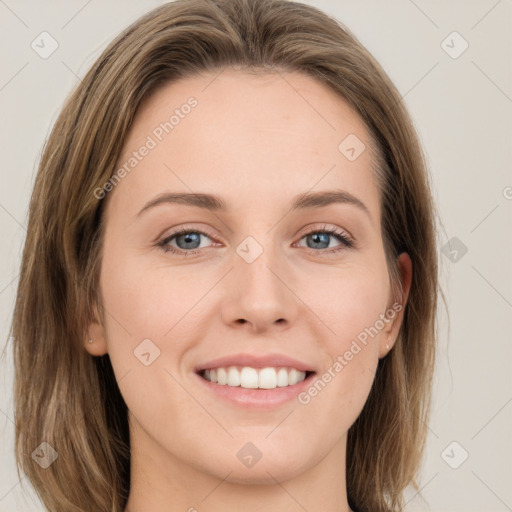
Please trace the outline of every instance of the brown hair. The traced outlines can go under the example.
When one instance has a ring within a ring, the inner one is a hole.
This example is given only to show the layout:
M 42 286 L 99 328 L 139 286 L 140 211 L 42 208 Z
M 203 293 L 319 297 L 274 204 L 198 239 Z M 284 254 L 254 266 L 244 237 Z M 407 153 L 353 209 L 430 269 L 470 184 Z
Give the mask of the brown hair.
M 102 316 L 98 279 L 101 260 L 104 200 L 97 200 L 93 192 L 113 175 L 124 142 L 141 102 L 162 84 L 199 73 L 239 67 L 262 72 L 299 71 L 321 81 L 351 105 L 364 121 L 377 149 L 376 162 L 382 205 L 382 233 L 392 285 L 400 289 L 396 256 L 405 251 L 411 256 L 413 271 L 412 284 L 399 335 L 392 351 L 380 361 L 371 392 L 362 412 L 349 431 L 347 451 L 347 490 L 351 506 L 372 512 L 399 511 L 403 505 L 403 489 L 411 483 L 418 488 L 415 478 L 421 461 L 429 416 L 435 347 L 438 280 L 435 215 L 425 160 L 413 124 L 394 85 L 371 55 L 343 25 L 314 7 L 282 0 L 177 0 L 154 9 L 127 28 L 106 48 L 66 102 L 44 148 L 30 204 L 28 227 L 11 330 L 14 341 L 15 381 L 15 428 L 17 461 L 51 512 L 119 512 L 124 509 L 130 486 L 130 455 L 127 409 L 116 382 L 108 355 L 92 358 L 83 347 L 89 321 Z M 30 455 L 45 440 L 59 453 L 58 461 L 43 470 Z

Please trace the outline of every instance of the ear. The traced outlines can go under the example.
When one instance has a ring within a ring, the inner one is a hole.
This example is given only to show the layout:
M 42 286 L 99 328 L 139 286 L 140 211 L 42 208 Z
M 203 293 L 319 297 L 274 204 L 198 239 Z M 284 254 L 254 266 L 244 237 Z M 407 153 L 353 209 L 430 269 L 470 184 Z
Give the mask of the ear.
M 96 307 L 95 306 L 94 315 L 94 319 L 88 324 L 87 337 L 84 341 L 84 346 L 87 352 L 94 356 L 100 356 L 104 355 L 108 352 L 108 348 L 106 339 L 105 330 L 100 320 L 101 316 L 99 315 Z
M 391 319 L 386 323 L 381 333 L 379 345 L 379 358 L 386 356 L 393 346 L 398 336 L 399 331 L 402 324 L 406 305 L 409 295 L 412 279 L 412 262 L 408 253 L 403 252 L 398 256 L 397 263 L 399 268 L 401 280 L 401 295 L 397 298 L 392 289 L 392 296 L 386 312 L 386 317 Z M 389 349 L 385 346 L 389 344 Z

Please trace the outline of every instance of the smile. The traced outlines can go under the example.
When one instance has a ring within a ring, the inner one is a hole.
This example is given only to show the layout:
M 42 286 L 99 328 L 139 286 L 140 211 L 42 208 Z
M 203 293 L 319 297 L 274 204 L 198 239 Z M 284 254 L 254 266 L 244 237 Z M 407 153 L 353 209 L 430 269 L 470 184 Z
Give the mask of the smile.
M 247 366 L 241 367 L 234 366 L 206 369 L 199 373 L 207 381 L 221 385 L 251 389 L 274 389 L 278 387 L 285 387 L 292 386 L 305 380 L 312 372 L 308 372 L 297 370 L 296 368 L 278 367 L 255 368 Z

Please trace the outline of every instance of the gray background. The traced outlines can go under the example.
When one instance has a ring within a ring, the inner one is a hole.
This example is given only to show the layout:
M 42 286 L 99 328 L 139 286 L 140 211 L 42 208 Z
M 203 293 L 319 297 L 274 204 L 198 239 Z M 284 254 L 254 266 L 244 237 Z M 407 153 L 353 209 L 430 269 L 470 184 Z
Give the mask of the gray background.
M 511 0 L 435 1 L 418 0 L 372 1 L 307 0 L 345 23 L 383 66 L 403 96 L 419 132 L 431 170 L 434 193 L 443 223 L 439 230 L 440 245 L 449 244 L 439 254 L 442 286 L 448 297 L 450 320 L 440 306 L 440 335 L 433 412 L 420 484 L 421 496 L 410 490 L 405 511 L 494 512 L 512 510 L 512 442 L 511 437 L 512 411 L 511 360 L 512 278 L 512 155 L 512 4 Z M 64 0 L 58 1 L 0 0 L 0 35 L 2 54 L 0 71 L 1 149 L 0 230 L 0 325 L 3 342 L 7 337 L 19 272 L 20 256 L 26 228 L 28 202 L 42 146 L 64 101 L 102 49 L 121 29 L 161 2 L 126 0 Z M 25 477 L 18 481 L 13 455 L 12 364 L 10 351 L 0 367 L 0 511 L 43 511 L 42 505 Z M 59 43 L 56 51 L 44 60 L 30 45 L 45 30 Z M 461 55 L 465 39 L 469 46 Z

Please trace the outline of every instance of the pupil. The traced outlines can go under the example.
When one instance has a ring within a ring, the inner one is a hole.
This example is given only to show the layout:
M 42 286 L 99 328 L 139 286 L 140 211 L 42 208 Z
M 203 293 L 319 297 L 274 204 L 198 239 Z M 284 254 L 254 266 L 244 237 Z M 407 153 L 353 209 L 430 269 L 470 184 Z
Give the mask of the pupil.
M 317 233 L 310 236 L 313 238 L 313 242 L 316 244 L 321 243 L 319 244 L 326 243 L 328 247 L 328 238 L 330 235 L 326 233 Z
M 183 247 L 186 248 L 197 248 L 195 247 L 189 247 L 188 245 L 195 242 L 199 242 L 200 236 L 199 234 L 195 233 L 187 233 L 177 238 L 177 242 L 180 238 L 183 238 L 187 247 Z

